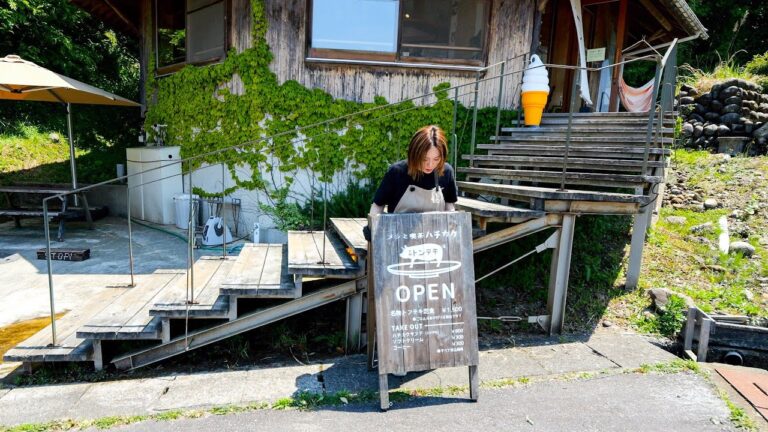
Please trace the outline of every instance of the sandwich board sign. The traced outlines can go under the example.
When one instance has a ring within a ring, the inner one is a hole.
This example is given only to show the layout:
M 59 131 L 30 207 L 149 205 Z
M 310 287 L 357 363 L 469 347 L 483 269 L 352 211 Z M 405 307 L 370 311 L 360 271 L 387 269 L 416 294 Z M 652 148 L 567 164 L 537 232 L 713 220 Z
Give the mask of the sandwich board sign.
M 478 384 L 477 367 L 479 358 L 478 349 L 471 221 L 470 214 L 465 212 L 431 212 L 422 213 L 380 214 L 372 217 L 372 272 L 375 308 L 379 379 L 382 411 L 389 408 L 387 374 L 429 370 L 444 367 L 469 366 L 470 398 L 476 401 Z

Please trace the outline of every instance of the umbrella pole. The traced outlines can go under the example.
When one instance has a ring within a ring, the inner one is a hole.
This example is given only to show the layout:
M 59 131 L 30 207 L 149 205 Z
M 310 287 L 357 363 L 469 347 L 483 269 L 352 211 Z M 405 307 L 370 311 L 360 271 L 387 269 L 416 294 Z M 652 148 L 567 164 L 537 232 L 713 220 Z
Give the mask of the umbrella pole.
M 67 102 L 66 106 L 67 114 L 67 124 L 69 145 L 70 155 L 70 164 L 73 190 L 76 190 L 78 187 L 77 182 L 77 178 L 75 156 L 75 150 L 73 137 L 72 122 L 71 104 Z M 78 197 L 76 193 L 74 196 L 74 205 L 78 207 Z

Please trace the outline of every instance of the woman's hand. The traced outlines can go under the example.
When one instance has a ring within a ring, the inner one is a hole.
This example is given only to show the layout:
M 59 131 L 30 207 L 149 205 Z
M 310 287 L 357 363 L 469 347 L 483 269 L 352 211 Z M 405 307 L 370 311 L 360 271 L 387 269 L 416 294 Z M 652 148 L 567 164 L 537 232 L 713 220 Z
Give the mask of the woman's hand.
M 445 211 L 456 211 L 455 204 L 453 203 L 446 203 L 445 207 Z
M 369 211 L 369 215 L 371 216 L 383 213 L 384 207 L 373 203 Z

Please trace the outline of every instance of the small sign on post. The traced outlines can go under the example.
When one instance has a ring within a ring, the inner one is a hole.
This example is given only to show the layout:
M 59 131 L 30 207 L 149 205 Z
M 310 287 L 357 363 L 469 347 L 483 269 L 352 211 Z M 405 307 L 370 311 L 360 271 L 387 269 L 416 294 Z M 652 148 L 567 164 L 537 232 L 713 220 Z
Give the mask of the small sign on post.
M 429 370 L 442 367 L 469 366 L 470 398 L 477 401 L 479 381 L 477 367 L 479 359 L 478 350 L 471 221 L 469 212 L 434 212 L 425 213 L 383 214 L 372 217 L 372 255 L 374 291 L 379 378 L 382 411 L 389 408 L 387 374 Z

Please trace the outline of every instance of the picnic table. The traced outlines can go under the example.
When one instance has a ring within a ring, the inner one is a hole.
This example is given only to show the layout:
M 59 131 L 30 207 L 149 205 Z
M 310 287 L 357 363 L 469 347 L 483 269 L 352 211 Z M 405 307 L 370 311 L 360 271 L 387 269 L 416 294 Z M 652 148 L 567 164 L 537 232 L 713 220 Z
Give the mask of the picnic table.
M 60 208 L 48 211 L 48 217 L 51 219 L 58 219 L 59 224 L 58 229 L 57 241 L 63 241 L 64 229 L 64 223 L 67 218 L 72 219 L 78 216 L 78 212 L 74 209 L 68 207 L 68 195 L 62 195 L 73 191 L 71 188 L 51 186 L 0 186 L 0 192 L 6 196 L 7 207 L 0 208 L 0 216 L 4 216 L 13 217 L 16 227 L 21 227 L 20 219 L 24 217 L 45 217 L 42 208 L 24 208 L 22 202 L 22 197 L 26 195 L 41 195 L 40 203 L 46 197 L 57 195 L 61 204 Z M 85 193 L 79 192 L 74 194 L 82 200 L 83 208 L 89 229 L 93 229 L 92 217 Z

